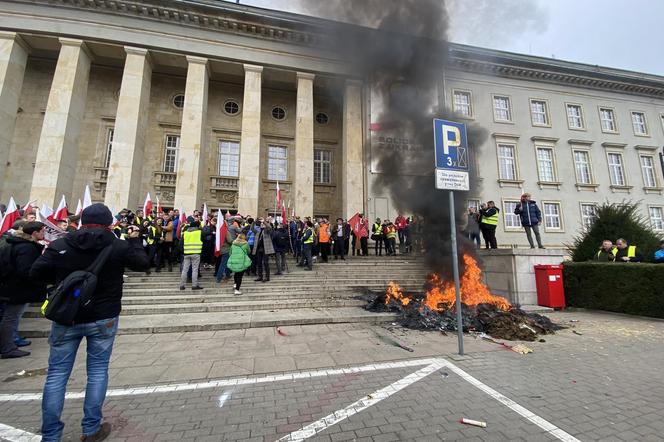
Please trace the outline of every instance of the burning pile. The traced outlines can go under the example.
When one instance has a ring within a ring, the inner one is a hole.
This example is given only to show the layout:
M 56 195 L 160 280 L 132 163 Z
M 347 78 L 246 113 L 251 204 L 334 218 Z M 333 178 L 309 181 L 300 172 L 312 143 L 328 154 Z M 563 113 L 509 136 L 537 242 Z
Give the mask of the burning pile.
M 463 327 L 464 331 L 484 332 L 495 338 L 514 340 L 534 341 L 538 335 L 552 333 L 559 328 L 547 318 L 538 314 L 530 314 L 512 306 L 505 298 L 493 295 L 481 279 L 481 271 L 476 260 L 470 254 L 464 254 L 464 271 L 460 283 L 462 305 Z M 426 293 L 404 293 L 398 283 L 390 282 L 385 294 L 381 294 L 370 301 L 366 309 L 373 311 L 395 311 L 400 313 L 399 321 L 406 327 L 417 329 L 431 329 L 445 331 L 453 331 L 457 329 L 455 302 L 455 290 L 453 282 L 444 280 L 437 274 L 430 274 L 425 285 Z

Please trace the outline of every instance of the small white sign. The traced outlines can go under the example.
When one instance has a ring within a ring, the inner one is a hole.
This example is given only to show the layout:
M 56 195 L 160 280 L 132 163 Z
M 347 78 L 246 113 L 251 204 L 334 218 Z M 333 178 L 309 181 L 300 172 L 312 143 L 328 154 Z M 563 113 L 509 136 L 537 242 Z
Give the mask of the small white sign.
M 466 171 L 440 169 L 436 169 L 436 189 L 448 190 L 465 191 L 469 191 L 469 173 Z

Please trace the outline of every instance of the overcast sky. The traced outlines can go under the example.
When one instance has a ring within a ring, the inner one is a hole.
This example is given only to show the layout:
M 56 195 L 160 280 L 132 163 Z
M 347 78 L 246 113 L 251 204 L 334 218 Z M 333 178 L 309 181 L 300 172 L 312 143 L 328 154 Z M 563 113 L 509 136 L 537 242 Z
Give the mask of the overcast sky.
M 451 18 L 451 40 L 455 42 L 527 54 L 536 55 L 643 72 L 664 75 L 664 0 L 448 0 Z M 296 0 L 241 0 L 240 3 L 299 13 L 304 12 Z

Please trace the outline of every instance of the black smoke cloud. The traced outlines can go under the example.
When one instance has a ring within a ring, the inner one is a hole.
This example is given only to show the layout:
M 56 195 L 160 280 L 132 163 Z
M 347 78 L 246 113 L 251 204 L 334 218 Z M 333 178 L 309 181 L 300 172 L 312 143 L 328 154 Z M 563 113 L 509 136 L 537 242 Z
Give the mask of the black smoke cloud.
M 452 112 L 441 104 L 443 72 L 448 60 L 447 34 L 449 18 L 444 0 L 345 0 L 329 1 L 305 0 L 301 3 L 311 13 L 320 17 L 337 18 L 340 22 L 333 31 L 330 46 L 344 58 L 353 62 L 355 67 L 372 83 L 383 96 L 384 108 L 379 120 L 385 127 L 395 127 L 401 137 L 409 139 L 420 150 L 380 150 L 377 167 L 380 172 L 374 184 L 374 190 L 389 195 L 400 213 L 412 214 L 422 222 L 422 238 L 426 251 L 426 262 L 429 269 L 446 277 L 451 277 L 451 249 L 448 192 L 435 189 L 433 158 L 433 117 L 456 120 Z M 470 148 L 479 147 L 486 137 L 486 131 L 477 125 L 469 124 L 467 128 Z M 466 221 L 466 192 L 456 192 L 456 226 L 464 226 Z M 474 253 L 474 246 L 460 234 L 459 245 L 461 253 Z M 477 191 L 478 181 L 471 164 L 471 188 Z M 350 27 L 341 22 L 357 24 L 366 27 L 362 29 Z M 408 172 L 404 174 L 404 164 L 408 164 Z

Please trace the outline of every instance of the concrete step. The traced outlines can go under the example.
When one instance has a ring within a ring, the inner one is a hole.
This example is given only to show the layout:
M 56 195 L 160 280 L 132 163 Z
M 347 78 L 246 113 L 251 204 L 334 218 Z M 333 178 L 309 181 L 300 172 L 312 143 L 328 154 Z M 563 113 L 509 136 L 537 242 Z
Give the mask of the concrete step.
M 139 305 L 123 304 L 121 315 L 153 315 L 219 312 L 244 311 L 273 310 L 311 308 L 364 307 L 365 301 L 345 298 L 335 299 L 296 299 L 274 300 L 260 300 L 244 299 L 240 296 L 236 296 L 237 301 L 219 302 L 183 303 L 161 304 L 147 304 Z M 31 306 L 25 311 L 24 318 L 41 318 L 40 308 Z
M 373 285 L 380 284 L 385 286 L 390 281 L 396 281 L 402 283 L 412 283 L 416 281 L 422 283 L 426 280 L 424 276 L 414 275 L 399 277 L 395 275 L 391 275 L 387 277 L 355 278 L 311 278 L 296 280 L 290 280 L 284 279 L 279 276 L 272 277 L 268 285 L 259 281 L 253 281 L 257 277 L 251 276 L 243 280 L 243 284 L 252 285 L 264 285 L 274 287 L 284 287 L 288 288 L 307 287 L 325 287 L 330 286 L 334 287 L 342 285 L 358 286 Z M 148 281 L 142 282 L 125 282 L 123 286 L 125 290 L 150 288 L 151 289 L 177 287 L 180 283 L 180 279 L 173 279 L 171 280 Z M 201 277 L 198 282 L 217 285 L 215 279 L 211 277 Z
M 336 323 L 370 323 L 374 324 L 388 322 L 395 320 L 397 315 L 390 313 L 377 313 L 369 312 L 359 307 L 339 307 L 337 308 L 311 308 L 245 311 L 202 313 L 161 314 L 141 315 L 128 315 L 120 318 L 119 334 L 167 333 L 172 332 L 205 331 L 293 325 Z M 21 335 L 29 338 L 42 337 L 47 337 L 50 331 L 51 322 L 44 318 L 25 318 L 21 323 Z

